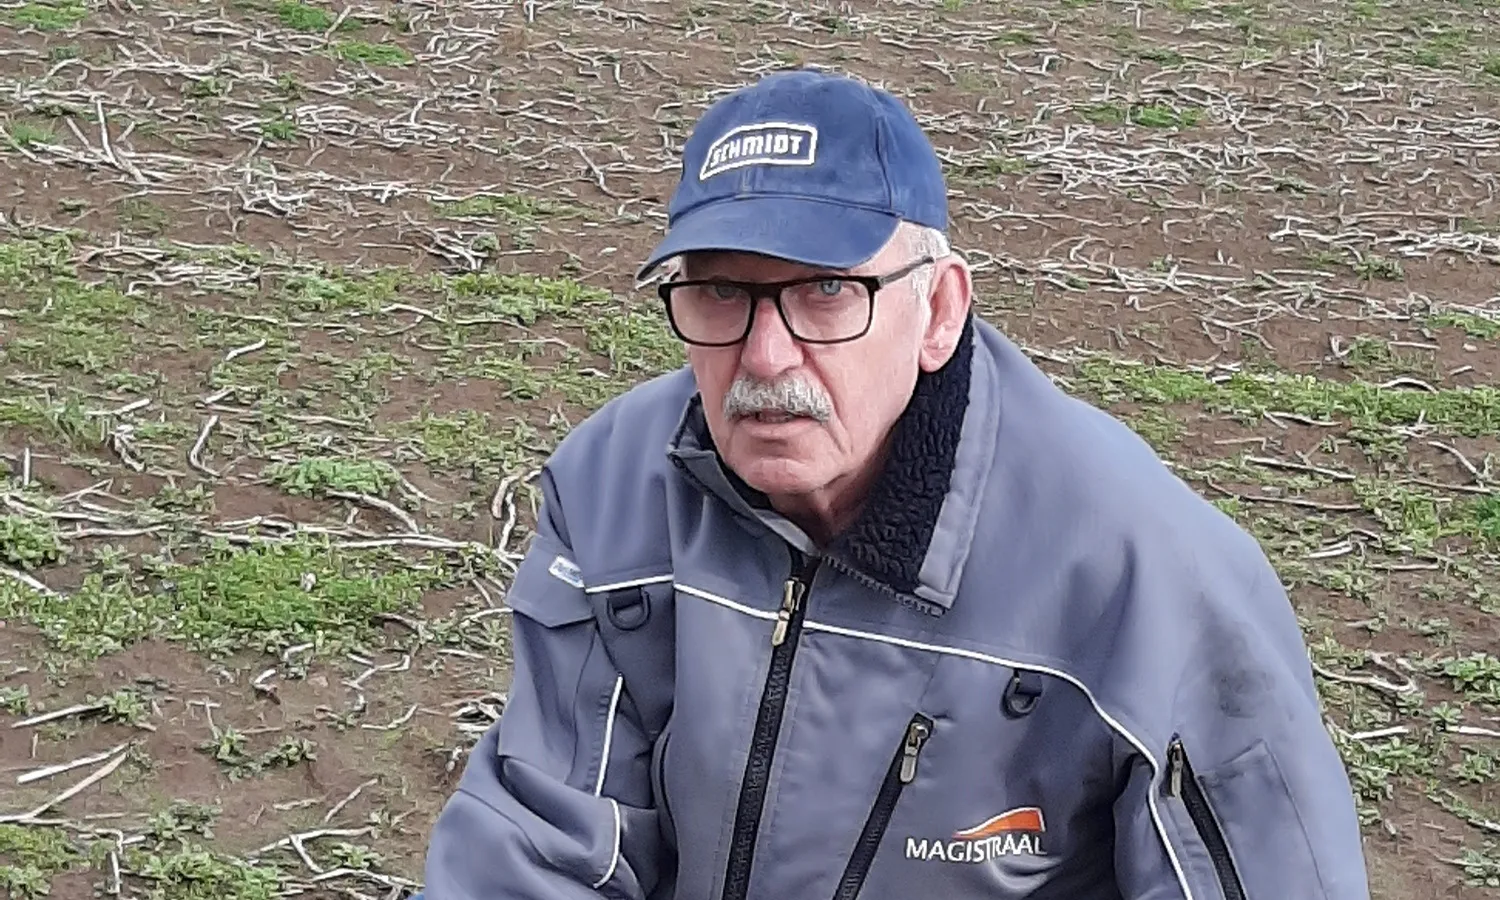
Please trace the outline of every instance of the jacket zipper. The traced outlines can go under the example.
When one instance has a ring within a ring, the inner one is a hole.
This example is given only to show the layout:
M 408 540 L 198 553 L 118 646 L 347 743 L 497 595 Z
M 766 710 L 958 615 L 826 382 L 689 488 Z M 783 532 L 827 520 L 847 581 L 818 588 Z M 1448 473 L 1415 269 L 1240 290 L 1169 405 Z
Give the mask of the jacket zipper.
M 820 561 L 818 557 L 808 559 L 795 552 L 794 568 L 784 585 L 782 601 L 771 636 L 772 655 L 754 727 L 749 755 L 741 785 L 731 840 L 722 895 L 723 900 L 744 900 L 748 892 L 753 856 L 787 695 L 793 660 L 798 646 L 805 610 L 805 598 Z
M 1246 900 L 1243 884 L 1233 862 L 1226 839 L 1190 764 L 1182 741 L 1179 736 L 1174 736 L 1168 745 L 1167 764 L 1167 796 L 1181 799 L 1195 828 L 1206 846 L 1225 900 Z
M 835 893 L 834 900 L 854 900 L 859 892 L 881 843 L 897 802 L 905 786 L 915 780 L 919 756 L 932 731 L 933 723 L 930 718 L 917 713 L 912 719 L 905 730 L 901 744 L 891 763 Z

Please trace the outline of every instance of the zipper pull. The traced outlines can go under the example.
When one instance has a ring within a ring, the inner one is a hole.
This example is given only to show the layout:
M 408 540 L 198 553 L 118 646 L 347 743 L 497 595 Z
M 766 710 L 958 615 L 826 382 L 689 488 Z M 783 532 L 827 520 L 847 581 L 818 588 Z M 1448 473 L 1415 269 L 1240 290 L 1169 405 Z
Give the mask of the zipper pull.
M 789 626 L 790 619 L 800 604 L 804 590 L 803 584 L 795 577 L 789 577 L 784 584 L 783 600 L 773 630 L 771 642 L 773 647 L 780 646 L 785 640 Z
M 1182 791 L 1185 753 L 1181 740 L 1175 737 L 1168 746 L 1167 761 L 1168 768 L 1167 775 L 1167 795 L 1173 797 L 1180 796 Z
M 922 747 L 930 735 L 931 731 L 930 727 L 926 722 L 919 720 L 914 720 L 908 726 L 902 752 L 902 759 L 899 772 L 899 779 L 902 784 L 908 784 L 915 779 L 918 760 Z

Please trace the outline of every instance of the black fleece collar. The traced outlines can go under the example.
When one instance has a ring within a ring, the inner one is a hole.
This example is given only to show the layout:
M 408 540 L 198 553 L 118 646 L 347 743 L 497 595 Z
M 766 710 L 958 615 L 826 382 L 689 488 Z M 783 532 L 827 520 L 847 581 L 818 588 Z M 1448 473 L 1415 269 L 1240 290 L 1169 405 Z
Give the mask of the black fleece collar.
M 880 586 L 904 595 L 914 594 L 944 500 L 948 495 L 970 395 L 971 370 L 974 350 L 973 317 L 968 318 L 954 354 L 944 366 L 931 373 L 920 373 L 909 404 L 895 425 L 887 461 L 856 521 L 830 544 L 829 555 L 854 575 L 871 579 Z

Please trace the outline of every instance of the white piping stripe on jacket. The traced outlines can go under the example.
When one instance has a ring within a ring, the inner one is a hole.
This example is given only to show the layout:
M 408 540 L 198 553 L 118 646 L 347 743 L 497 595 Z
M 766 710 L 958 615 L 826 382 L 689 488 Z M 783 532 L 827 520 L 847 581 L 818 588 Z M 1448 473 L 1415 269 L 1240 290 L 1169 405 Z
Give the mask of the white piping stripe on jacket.
M 585 592 L 590 594 L 660 583 L 672 582 L 673 575 L 661 575 L 659 576 L 650 576 L 602 585 L 586 587 Z
M 615 833 L 613 853 L 609 867 L 599 879 L 591 885 L 591 889 L 597 890 L 610 880 L 617 868 L 620 856 L 622 828 L 621 815 L 617 801 L 612 798 L 607 798 L 613 810 Z
M 596 797 L 601 795 L 607 771 L 618 704 L 623 686 L 623 676 L 617 675 L 608 708 L 605 733 L 599 770 L 594 793 Z
M 599 770 L 593 796 L 601 796 L 610 757 L 613 734 L 618 705 L 623 686 L 623 676 L 617 675 L 613 688 L 608 708 L 605 732 Z M 591 886 L 597 890 L 611 878 L 618 865 L 622 837 L 621 832 L 622 826 L 620 810 L 617 801 L 612 798 L 606 798 L 611 805 L 615 826 L 614 851 L 610 865 L 602 877 Z
M 708 592 L 682 584 L 676 584 L 675 588 L 685 593 L 732 609 L 743 614 L 768 621 L 776 619 L 778 614 L 759 609 L 735 602 Z
M 804 619 L 802 629 L 879 642 L 913 649 L 959 657 L 1010 668 L 1034 671 L 1064 680 L 1082 692 L 1103 721 L 1145 757 L 1151 767 L 1153 785 L 1160 776 L 1162 766 L 1145 744 L 1103 709 L 1091 691 L 1082 681 L 1063 671 L 1044 666 L 1018 662 L 985 653 L 855 630 Z M 1149 812 L 1186 900 L 1194 900 L 1194 896 L 1175 848 L 1166 831 L 1153 790 L 1148 793 Z M 674 586 L 682 592 L 733 610 L 766 620 L 776 619 L 776 614 L 749 607 L 703 590 L 679 583 Z

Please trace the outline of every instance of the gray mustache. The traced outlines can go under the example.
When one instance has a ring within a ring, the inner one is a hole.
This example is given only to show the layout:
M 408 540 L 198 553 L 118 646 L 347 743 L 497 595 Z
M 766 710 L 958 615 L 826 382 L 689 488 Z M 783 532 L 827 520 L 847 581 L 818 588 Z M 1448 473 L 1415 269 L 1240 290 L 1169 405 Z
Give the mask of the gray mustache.
M 760 381 L 742 376 L 731 384 L 724 401 L 724 414 L 728 417 L 740 417 L 765 412 L 781 412 L 792 415 L 808 417 L 825 424 L 832 415 L 832 402 L 825 393 L 808 383 L 794 378 L 773 382 Z

